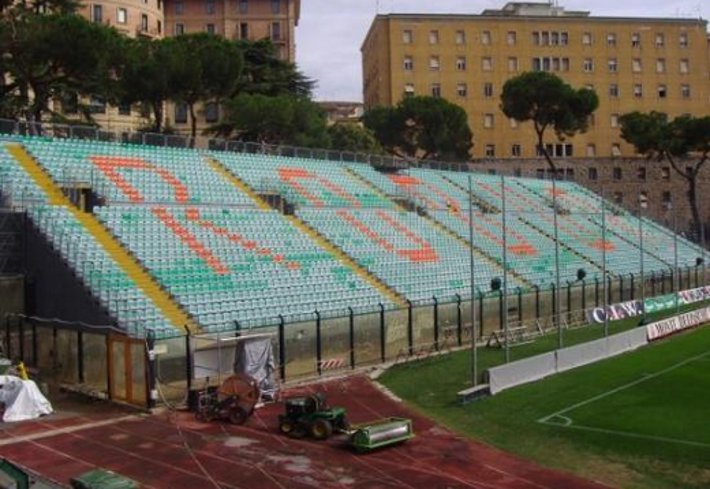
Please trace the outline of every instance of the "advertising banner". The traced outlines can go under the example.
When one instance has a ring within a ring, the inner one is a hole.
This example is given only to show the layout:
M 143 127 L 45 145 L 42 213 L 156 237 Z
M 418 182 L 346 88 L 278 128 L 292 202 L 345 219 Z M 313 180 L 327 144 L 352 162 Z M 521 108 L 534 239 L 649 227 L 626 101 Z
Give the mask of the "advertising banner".
M 635 317 L 643 314 L 644 304 L 641 300 L 635 300 L 622 303 L 608 305 L 607 307 L 597 307 L 587 311 L 587 318 L 589 322 L 598 323 L 604 323 L 607 316 L 609 321 L 614 321 L 631 317 Z
M 660 296 L 649 298 L 644 301 L 644 307 L 647 313 L 652 313 L 672 309 L 676 307 L 677 295 L 674 293 Z
M 651 341 L 665 337 L 685 329 L 691 328 L 704 323 L 710 321 L 710 307 L 701 309 L 663 320 L 647 325 L 646 328 L 648 340 Z
M 613 321 L 642 315 L 644 311 L 648 314 L 671 309 L 681 305 L 685 305 L 707 300 L 710 300 L 710 285 L 701 287 L 655 297 L 648 298 L 644 301 L 637 300 L 621 303 L 608 305 L 607 307 L 598 307 L 587 310 L 587 316 L 588 322 L 600 324 L 604 322 L 607 315 L 609 321 Z

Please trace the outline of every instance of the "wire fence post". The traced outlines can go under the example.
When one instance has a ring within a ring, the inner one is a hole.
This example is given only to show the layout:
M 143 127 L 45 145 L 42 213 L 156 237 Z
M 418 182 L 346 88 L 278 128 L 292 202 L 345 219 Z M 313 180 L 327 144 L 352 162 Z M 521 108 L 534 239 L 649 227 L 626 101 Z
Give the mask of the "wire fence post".
M 437 297 L 433 295 L 434 307 L 434 314 L 433 318 L 434 322 L 434 344 L 436 351 L 439 351 L 439 316 L 438 312 L 439 308 L 439 303 Z
M 413 316 L 413 306 L 411 300 L 406 299 L 407 305 L 407 333 L 408 351 L 408 355 L 412 356 L 414 352 L 414 347 Z
M 147 330 L 146 343 L 147 377 L 148 375 L 147 384 L 147 409 L 153 409 L 156 405 L 158 394 L 156 387 L 156 364 L 155 341 L 155 336 L 153 330 Z
M 457 314 L 457 346 L 462 346 L 462 320 L 461 297 L 458 293 L 456 295 L 455 293 L 457 310 L 456 312 Z
M 355 344 L 354 321 L 354 311 L 352 307 L 348 306 L 349 316 L 349 337 L 350 357 L 350 361 L 351 369 L 355 369 L 356 364 L 355 351 Z
M 321 316 L 320 312 L 316 308 L 315 312 L 316 319 L 316 354 L 317 372 L 320 377 L 322 374 L 322 329 Z
M 191 352 L 191 333 L 187 325 L 185 328 L 186 332 L 185 341 L 185 365 L 186 383 L 188 392 L 192 391 L 193 365 L 193 358 Z
M 78 383 L 83 384 L 85 379 L 84 364 L 84 351 L 83 330 L 77 330 L 77 365 Z M 34 356 L 32 361 L 35 362 Z
M 278 316 L 279 320 L 278 329 L 279 356 L 279 363 L 280 375 L 282 382 L 286 382 L 286 367 L 285 334 L 285 321 L 283 316 L 280 313 Z

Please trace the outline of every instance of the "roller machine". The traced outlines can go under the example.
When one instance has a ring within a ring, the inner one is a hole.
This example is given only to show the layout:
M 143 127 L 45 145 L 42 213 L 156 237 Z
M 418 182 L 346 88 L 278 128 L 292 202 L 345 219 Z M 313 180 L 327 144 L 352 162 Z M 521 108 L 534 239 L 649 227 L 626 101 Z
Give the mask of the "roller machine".
M 348 445 L 361 453 L 408 440 L 414 436 L 412 421 L 406 418 L 392 417 L 352 426 L 348 423 L 345 408 L 328 406 L 325 395 L 320 392 L 312 395 L 288 398 L 285 402 L 285 413 L 279 416 L 279 428 L 282 433 L 294 438 L 301 438 L 309 435 L 313 438 L 319 440 L 326 440 L 334 433 L 339 433 L 347 435 Z

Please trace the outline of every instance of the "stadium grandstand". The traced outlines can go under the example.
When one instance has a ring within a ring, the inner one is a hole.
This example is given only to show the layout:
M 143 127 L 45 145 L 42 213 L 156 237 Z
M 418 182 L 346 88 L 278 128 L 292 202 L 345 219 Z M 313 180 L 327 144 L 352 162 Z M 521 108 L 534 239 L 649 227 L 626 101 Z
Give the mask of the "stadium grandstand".
M 552 184 L 548 181 L 416 168 L 387 171 L 364 164 L 256 154 L 133 145 L 89 140 L 7 135 L 0 145 L 0 187 L 5 204 L 26 210 L 32 223 L 121 330 L 133 337 L 143 337 L 149 330 L 162 337 L 186 326 L 193 331 L 214 332 L 273 325 L 278 315 L 292 321 L 317 311 L 327 317 L 346 316 L 349 307 L 361 312 L 435 298 L 441 302 L 470 297 L 470 257 L 473 252 L 476 279 L 484 293 L 492 279 L 503 277 L 507 266 L 507 291 L 547 287 L 554 282 L 555 253 Z M 611 277 L 629 274 L 663 272 L 673 268 L 698 266 L 701 248 L 647 219 L 639 227 L 638 218 L 574 183 L 559 182 L 557 188 L 560 277 L 566 282 L 578 280 L 580 268 L 592 280 L 601 278 L 604 268 Z M 89 209 L 72 197 L 71 188 L 91 190 L 95 204 Z M 268 196 L 277 196 L 281 206 L 267 206 Z

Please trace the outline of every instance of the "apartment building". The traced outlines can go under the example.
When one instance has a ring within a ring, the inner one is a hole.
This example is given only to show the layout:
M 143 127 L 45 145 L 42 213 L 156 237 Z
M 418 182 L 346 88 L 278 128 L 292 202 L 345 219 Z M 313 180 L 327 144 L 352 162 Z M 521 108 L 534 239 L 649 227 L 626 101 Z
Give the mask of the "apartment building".
M 556 157 L 617 157 L 634 155 L 633 148 L 620 138 L 619 116 L 630 111 L 662 111 L 673 117 L 683 114 L 706 115 L 710 113 L 710 46 L 706 21 L 701 19 L 596 17 L 585 11 L 569 11 L 549 3 L 514 3 L 495 10 L 484 10 L 480 15 L 394 14 L 376 16 L 361 47 L 362 56 L 365 106 L 394 105 L 404 97 L 415 95 L 441 96 L 466 109 L 474 136 L 473 158 L 531 158 L 538 154 L 532 127 L 507 119 L 500 109 L 500 95 L 505 81 L 526 71 L 547 71 L 557 74 L 572 86 L 593 88 L 599 96 L 600 106 L 591 119 L 588 133 L 561 140 L 549 133 L 545 145 Z
M 277 48 L 280 59 L 295 62 L 295 31 L 300 15 L 300 0 L 100 0 L 82 4 L 79 12 L 90 20 L 112 26 L 125 35 L 132 37 L 160 38 L 198 32 L 207 32 L 233 39 L 257 40 L 269 38 Z M 145 120 L 136 107 L 123 106 L 115 108 L 98 99 L 91 99 L 90 106 L 96 120 L 106 131 L 136 130 Z M 179 132 L 188 133 L 190 125 L 188 110 L 182 105 L 168 104 L 165 111 L 167 124 Z M 220 108 L 213 104 L 198 108 L 198 127 L 201 129 L 219 120 Z
M 166 26 L 166 36 L 170 36 L 198 32 L 207 32 L 233 39 L 243 39 L 254 40 L 269 38 L 277 47 L 280 59 L 295 62 L 295 31 L 300 15 L 300 0 L 165 0 L 164 14 Z

